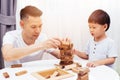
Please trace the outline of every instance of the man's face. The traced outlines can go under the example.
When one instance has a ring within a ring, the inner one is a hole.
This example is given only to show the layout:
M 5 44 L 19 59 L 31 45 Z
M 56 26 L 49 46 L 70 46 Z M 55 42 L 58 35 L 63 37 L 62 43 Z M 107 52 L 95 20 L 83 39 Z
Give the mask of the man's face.
M 40 18 L 41 17 L 35 17 L 29 16 L 27 20 L 26 18 L 23 22 L 23 27 L 22 25 L 23 30 L 23 34 L 27 39 L 36 40 L 38 37 L 41 31 L 42 26 L 42 22 Z
M 96 38 L 102 36 L 104 34 L 107 27 L 106 28 L 106 23 L 105 25 L 101 25 L 96 23 L 89 23 L 89 29 L 92 36 Z

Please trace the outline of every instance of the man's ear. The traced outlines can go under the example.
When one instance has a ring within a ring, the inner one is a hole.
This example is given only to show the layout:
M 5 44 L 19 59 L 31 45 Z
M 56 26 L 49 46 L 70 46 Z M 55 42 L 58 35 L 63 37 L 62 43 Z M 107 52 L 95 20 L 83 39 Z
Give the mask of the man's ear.
M 20 20 L 20 24 L 21 28 L 24 28 L 24 21 L 22 20 Z

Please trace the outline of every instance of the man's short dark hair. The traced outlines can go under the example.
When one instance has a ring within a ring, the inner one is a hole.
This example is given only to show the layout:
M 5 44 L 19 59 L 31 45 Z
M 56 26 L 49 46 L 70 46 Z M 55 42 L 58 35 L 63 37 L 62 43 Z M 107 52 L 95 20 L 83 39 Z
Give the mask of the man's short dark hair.
M 36 16 L 41 16 L 42 15 L 42 11 L 37 8 L 33 6 L 26 6 L 25 8 L 21 9 L 20 14 L 20 18 L 21 20 L 28 17 L 29 16 L 38 17 Z
M 104 11 L 100 9 L 99 9 L 97 10 L 96 10 L 89 16 L 88 23 L 97 23 L 101 25 L 107 24 L 107 27 L 106 32 L 109 28 L 110 24 L 110 18 L 108 14 Z

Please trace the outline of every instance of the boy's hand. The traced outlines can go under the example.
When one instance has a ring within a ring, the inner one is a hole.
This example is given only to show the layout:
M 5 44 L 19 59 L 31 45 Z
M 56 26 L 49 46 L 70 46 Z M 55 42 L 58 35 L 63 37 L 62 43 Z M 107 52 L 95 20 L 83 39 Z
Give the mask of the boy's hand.
M 88 62 L 86 65 L 89 67 L 95 67 L 100 65 L 94 61 L 92 62 Z
M 74 49 L 72 49 L 72 53 L 76 55 L 78 55 L 80 52 L 78 50 Z

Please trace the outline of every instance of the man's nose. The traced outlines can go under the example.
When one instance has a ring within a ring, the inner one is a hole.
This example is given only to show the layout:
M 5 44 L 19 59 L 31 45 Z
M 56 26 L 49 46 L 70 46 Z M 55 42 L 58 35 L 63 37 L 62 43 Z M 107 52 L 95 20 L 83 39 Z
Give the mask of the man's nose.
M 40 31 L 40 28 L 38 28 L 34 31 L 37 33 L 41 32 Z

